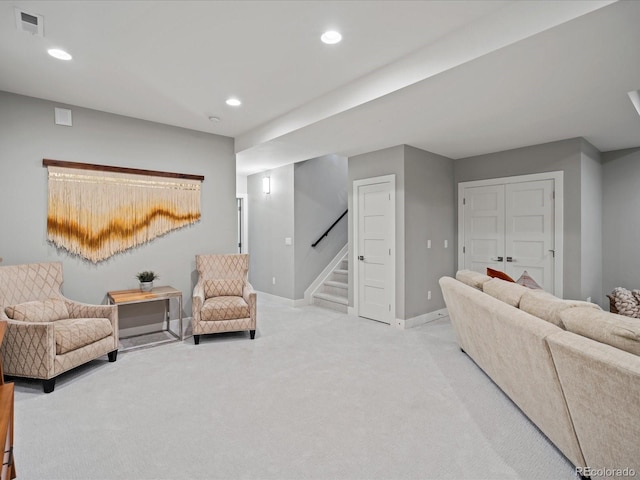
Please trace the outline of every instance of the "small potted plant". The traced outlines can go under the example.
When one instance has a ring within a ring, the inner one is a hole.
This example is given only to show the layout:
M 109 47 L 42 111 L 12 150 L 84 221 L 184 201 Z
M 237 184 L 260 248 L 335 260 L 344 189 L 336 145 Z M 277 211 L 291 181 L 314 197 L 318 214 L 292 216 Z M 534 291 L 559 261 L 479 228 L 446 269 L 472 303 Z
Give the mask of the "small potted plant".
M 153 287 L 153 280 L 159 277 L 155 272 L 151 271 L 142 271 L 144 272 L 139 272 L 136 276 L 140 283 L 140 291 L 151 291 Z

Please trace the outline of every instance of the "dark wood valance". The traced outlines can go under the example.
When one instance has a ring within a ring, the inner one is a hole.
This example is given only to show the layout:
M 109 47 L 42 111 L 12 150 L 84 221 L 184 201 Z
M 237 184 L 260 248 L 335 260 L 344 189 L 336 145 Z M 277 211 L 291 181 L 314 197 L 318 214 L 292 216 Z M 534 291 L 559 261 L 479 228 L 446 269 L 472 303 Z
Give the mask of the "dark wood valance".
M 43 166 L 47 167 L 52 166 L 59 167 L 98 171 L 112 172 L 139 175 L 146 175 L 173 178 L 195 180 L 204 181 L 205 176 L 151 170 L 101 165 L 75 162 L 47 159 L 43 159 Z

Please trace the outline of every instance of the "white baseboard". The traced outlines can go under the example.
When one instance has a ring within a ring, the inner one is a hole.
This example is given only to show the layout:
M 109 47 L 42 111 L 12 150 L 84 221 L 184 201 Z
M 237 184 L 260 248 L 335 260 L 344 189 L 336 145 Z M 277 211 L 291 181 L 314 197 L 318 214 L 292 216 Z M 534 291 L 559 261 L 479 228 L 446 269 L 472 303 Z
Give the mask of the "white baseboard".
M 416 327 L 424 324 L 429 323 L 440 318 L 448 316 L 448 312 L 446 308 L 438 310 L 407 319 L 396 319 L 393 325 L 398 328 L 405 329 Z
M 283 297 L 260 291 L 256 291 L 259 297 L 272 302 L 292 307 L 299 307 L 307 305 L 305 299 L 301 299 L 295 300 Z

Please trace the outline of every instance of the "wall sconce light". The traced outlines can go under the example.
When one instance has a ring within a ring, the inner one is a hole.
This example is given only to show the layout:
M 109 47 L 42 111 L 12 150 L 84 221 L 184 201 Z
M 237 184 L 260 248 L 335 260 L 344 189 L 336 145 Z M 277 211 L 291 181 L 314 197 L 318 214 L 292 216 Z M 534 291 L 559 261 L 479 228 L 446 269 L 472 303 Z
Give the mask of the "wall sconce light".
M 263 177 L 263 193 L 268 194 L 270 194 L 270 177 L 266 176 L 268 177 Z

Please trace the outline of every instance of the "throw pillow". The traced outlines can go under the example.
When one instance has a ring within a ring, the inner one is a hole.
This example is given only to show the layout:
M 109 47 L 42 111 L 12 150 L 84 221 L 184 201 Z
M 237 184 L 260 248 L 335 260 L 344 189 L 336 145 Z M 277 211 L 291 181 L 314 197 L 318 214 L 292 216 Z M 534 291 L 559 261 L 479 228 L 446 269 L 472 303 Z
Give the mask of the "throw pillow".
M 525 270 L 519 278 L 515 283 L 517 283 L 526 287 L 533 289 L 538 289 L 542 290 L 542 287 L 530 276 L 526 270 Z
M 69 313 L 63 300 L 55 298 L 51 298 L 41 301 L 32 301 L 6 307 L 5 314 L 10 318 L 14 320 L 33 322 L 47 322 L 69 318 Z
M 244 281 L 241 279 L 209 279 L 204 281 L 205 298 L 208 298 L 220 296 L 242 296 L 242 293 L 244 285 Z
M 615 287 L 612 293 L 615 306 L 619 314 L 622 315 L 634 318 L 640 318 L 640 306 L 638 302 L 638 299 L 632 292 L 625 288 L 621 287 Z
M 507 281 L 515 283 L 515 280 L 505 273 L 504 272 L 487 267 L 487 275 L 494 278 L 498 278 Z

